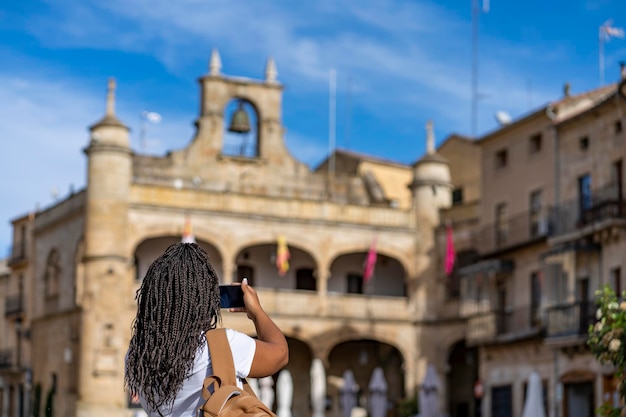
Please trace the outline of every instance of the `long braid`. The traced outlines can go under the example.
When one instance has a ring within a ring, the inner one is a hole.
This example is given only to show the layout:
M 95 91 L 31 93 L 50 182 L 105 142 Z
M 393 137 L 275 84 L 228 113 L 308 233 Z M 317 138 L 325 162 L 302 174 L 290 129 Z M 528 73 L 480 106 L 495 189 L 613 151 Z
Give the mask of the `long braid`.
M 164 254 L 152 263 L 136 295 L 138 307 L 137 314 L 132 326 L 132 333 L 126 363 L 125 385 L 130 393 L 137 394 L 141 392 L 151 409 L 156 410 L 164 406 L 171 406 L 185 379 L 192 372 L 196 351 L 204 342 L 204 332 L 215 327 L 221 319 L 220 313 L 219 286 L 218 277 L 210 263 L 206 252 L 194 243 L 179 243 L 169 246 Z

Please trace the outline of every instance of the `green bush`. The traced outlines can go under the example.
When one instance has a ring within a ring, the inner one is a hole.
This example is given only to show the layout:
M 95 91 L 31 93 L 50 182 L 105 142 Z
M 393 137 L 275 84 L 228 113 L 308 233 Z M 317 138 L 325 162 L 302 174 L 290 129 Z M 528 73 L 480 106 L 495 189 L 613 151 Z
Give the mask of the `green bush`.
M 596 312 L 596 322 L 588 327 L 588 345 L 591 351 L 599 362 L 604 365 L 613 365 L 615 369 L 615 376 L 619 382 L 618 387 L 619 395 L 623 401 L 626 397 L 626 385 L 624 381 L 625 374 L 626 336 L 626 301 L 621 301 L 613 289 L 606 285 L 600 290 L 596 291 L 596 304 L 598 308 Z M 620 407 L 614 407 L 610 404 L 605 404 L 598 409 L 599 415 L 610 417 L 618 417 L 622 411 Z M 622 300 L 626 299 L 626 290 L 622 295 Z

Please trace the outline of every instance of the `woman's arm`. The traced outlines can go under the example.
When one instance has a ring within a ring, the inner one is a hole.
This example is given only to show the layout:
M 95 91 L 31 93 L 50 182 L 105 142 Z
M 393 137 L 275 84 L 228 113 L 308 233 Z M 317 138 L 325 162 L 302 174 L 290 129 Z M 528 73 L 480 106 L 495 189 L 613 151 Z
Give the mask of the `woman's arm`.
M 242 288 L 244 295 L 244 301 L 248 318 L 253 321 L 257 333 L 256 350 L 248 377 L 256 378 L 270 376 L 282 369 L 288 362 L 289 355 L 287 342 L 284 336 L 278 327 L 262 308 L 255 290 L 247 284 L 247 278 L 242 281 Z

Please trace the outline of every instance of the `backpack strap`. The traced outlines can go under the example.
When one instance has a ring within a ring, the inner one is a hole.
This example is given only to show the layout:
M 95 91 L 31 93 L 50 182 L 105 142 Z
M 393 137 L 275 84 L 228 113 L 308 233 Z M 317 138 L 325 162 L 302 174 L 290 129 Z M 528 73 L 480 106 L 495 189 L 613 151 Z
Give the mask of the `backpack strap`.
M 218 376 L 221 381 L 222 385 L 236 385 L 237 380 L 232 353 L 227 337 L 225 328 L 220 328 L 207 331 L 205 335 L 207 340 L 212 367 L 213 375 Z

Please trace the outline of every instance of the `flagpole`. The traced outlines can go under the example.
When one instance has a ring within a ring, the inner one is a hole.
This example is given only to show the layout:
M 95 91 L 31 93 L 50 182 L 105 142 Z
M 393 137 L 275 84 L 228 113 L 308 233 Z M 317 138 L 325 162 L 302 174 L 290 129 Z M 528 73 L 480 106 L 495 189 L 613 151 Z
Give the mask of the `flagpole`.
M 336 71 L 334 68 L 329 71 L 329 154 L 330 158 L 328 167 L 329 177 L 333 177 L 335 173 L 335 162 L 334 151 L 336 144 Z
M 599 70 L 600 86 L 604 86 L 604 40 L 603 31 L 604 25 L 602 25 L 599 30 Z
M 478 77 L 478 35 L 479 11 L 478 0 L 472 0 L 472 63 L 471 86 L 471 131 L 472 137 L 476 137 L 477 123 Z

